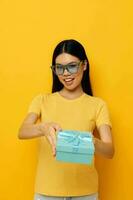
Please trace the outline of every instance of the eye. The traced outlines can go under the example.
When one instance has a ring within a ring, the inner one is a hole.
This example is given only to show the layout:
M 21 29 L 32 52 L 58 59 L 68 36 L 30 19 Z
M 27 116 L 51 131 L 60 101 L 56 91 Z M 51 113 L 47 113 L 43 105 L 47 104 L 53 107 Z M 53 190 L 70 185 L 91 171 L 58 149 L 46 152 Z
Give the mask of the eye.
M 57 70 L 58 69 L 62 69 L 63 68 L 62 65 L 56 65 Z
M 78 65 L 76 64 L 69 64 L 68 66 L 71 68 L 76 67 Z

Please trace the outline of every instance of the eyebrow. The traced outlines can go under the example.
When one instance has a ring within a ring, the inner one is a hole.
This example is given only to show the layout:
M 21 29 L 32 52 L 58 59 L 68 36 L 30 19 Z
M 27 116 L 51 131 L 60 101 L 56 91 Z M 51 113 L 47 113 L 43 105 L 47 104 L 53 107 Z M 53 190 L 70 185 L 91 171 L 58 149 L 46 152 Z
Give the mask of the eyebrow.
M 77 62 L 75 61 L 71 61 L 73 62 L 70 62 L 64 65 L 67 65 L 72 64 Z M 58 63 L 54 63 L 58 65 L 62 65 L 64 64 Z

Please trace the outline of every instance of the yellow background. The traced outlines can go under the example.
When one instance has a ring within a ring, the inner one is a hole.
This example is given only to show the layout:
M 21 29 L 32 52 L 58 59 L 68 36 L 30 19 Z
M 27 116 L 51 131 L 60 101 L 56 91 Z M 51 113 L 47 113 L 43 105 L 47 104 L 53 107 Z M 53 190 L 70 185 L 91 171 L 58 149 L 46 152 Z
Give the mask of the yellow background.
M 133 16 L 132 11 L 133 5 L 132 0 L 123 1 L 107 0 L 98 1 L 80 0 L 69 0 L 65 1 L 59 0 L 38 1 L 32 0 L 14 1 L 16 0 L 0 0 L 0 91 L 1 95 L 0 102 L 1 109 L 0 144 L 0 200 L 32 200 L 33 196 L 33 190 L 37 158 L 37 139 L 29 140 L 18 140 L 17 135 L 18 129 L 26 114 L 31 99 L 38 93 L 50 91 L 52 84 L 52 78 L 50 68 L 52 53 L 56 44 L 63 39 L 68 39 L 72 38 L 80 41 L 84 46 L 90 60 L 91 70 L 91 79 L 94 95 L 102 98 L 107 102 L 110 112 L 113 125 L 113 136 L 116 150 L 115 157 L 111 160 L 107 160 L 101 157 L 97 157 L 97 165 L 99 173 L 100 187 L 100 200 L 127 200 L 132 199 L 133 195 L 132 183 L 133 177 L 133 152 L 132 148 L 133 140 L 132 110 L 133 98 L 132 94 L 133 86 L 132 78 L 133 74 L 132 66 L 133 66 L 132 52 L 133 44 L 133 28 L 132 24 Z

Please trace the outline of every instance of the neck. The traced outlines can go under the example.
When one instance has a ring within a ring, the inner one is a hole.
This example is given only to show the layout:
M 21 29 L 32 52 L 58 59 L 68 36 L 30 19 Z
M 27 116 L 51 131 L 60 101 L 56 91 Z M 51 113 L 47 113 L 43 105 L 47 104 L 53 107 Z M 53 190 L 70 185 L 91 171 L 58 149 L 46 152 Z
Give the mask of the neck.
M 73 99 L 71 98 L 76 98 L 82 95 L 84 92 L 81 86 L 77 88 L 76 88 L 73 90 L 69 90 L 66 88 L 65 87 L 61 90 L 60 91 L 59 93 L 63 96 L 67 98 Z

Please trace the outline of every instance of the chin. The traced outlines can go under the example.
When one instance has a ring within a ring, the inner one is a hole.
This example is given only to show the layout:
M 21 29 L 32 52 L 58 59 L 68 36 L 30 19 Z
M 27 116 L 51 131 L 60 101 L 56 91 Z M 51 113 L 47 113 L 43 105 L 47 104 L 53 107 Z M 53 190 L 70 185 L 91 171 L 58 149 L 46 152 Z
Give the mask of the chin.
M 64 88 L 70 91 L 72 91 L 77 90 L 75 89 L 79 86 L 65 86 L 64 84 Z

